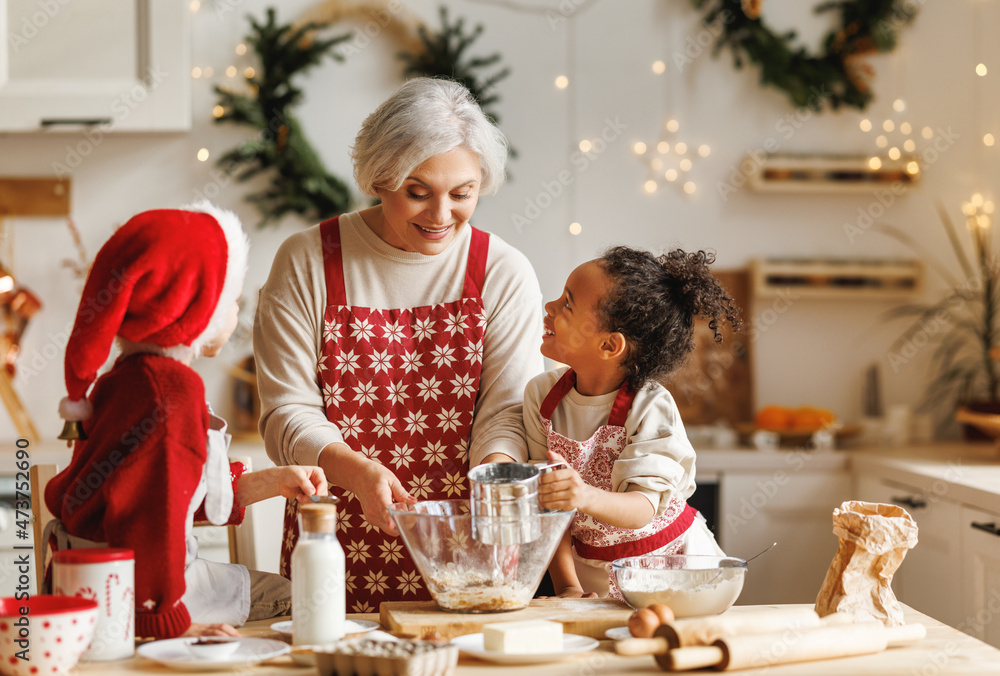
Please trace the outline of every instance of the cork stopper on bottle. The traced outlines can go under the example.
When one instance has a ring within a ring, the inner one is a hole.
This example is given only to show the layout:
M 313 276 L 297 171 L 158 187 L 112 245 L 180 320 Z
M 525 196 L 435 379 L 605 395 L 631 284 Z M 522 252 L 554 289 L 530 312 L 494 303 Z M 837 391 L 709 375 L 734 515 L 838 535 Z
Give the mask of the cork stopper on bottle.
M 304 531 L 318 533 L 334 533 L 336 529 L 337 517 L 337 507 L 333 504 L 326 503 L 324 504 L 311 504 L 301 505 L 299 508 L 301 519 L 301 526 Z

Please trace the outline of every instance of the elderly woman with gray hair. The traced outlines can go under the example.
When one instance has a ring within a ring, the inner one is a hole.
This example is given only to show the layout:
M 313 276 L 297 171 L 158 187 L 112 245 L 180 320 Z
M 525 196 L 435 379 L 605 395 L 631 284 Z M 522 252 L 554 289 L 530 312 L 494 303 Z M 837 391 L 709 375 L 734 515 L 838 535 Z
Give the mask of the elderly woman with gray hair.
M 268 280 L 260 292 L 254 331 L 254 344 L 262 408 L 259 425 L 269 456 L 278 464 L 319 465 L 348 498 L 342 505 L 340 540 L 347 557 L 347 611 L 372 612 L 385 600 L 421 600 L 429 598 L 386 510 L 392 502 L 467 497 L 467 469 L 479 463 L 527 459 L 520 407 L 526 382 L 542 369 L 537 347 L 542 327 L 542 297 L 534 271 L 522 253 L 469 223 L 481 194 L 495 194 L 505 179 L 507 142 L 463 86 L 451 81 L 419 78 L 406 83 L 365 120 L 352 150 L 355 180 L 365 193 L 381 200 L 378 205 L 334 218 L 288 238 L 277 252 Z M 281 573 L 289 575 L 289 557 L 297 538 L 294 503 L 286 511 Z

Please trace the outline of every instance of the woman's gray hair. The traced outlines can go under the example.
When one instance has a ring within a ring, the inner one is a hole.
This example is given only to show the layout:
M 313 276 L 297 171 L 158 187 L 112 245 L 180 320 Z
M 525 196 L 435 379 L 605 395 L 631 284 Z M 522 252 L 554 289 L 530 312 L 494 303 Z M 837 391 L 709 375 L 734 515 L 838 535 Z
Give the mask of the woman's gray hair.
M 503 133 L 488 119 L 467 88 L 452 80 L 425 78 L 416 78 L 408 81 L 366 118 L 351 150 L 354 167 L 354 178 L 359 188 L 367 195 L 377 196 L 377 189 L 398 190 L 411 171 L 429 158 L 444 154 L 462 146 L 478 156 L 482 173 L 480 194 L 495 194 L 505 180 L 508 143 Z

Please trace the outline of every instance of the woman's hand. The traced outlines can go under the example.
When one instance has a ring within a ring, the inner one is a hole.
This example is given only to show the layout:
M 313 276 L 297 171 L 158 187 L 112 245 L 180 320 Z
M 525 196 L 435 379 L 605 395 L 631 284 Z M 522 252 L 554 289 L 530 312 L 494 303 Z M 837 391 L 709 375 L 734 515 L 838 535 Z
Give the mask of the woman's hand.
M 223 636 L 240 637 L 239 632 L 232 626 L 226 623 L 212 624 L 208 624 L 192 623 L 186 631 L 180 636 L 185 637 L 198 637 Z
M 367 521 L 392 536 L 398 536 L 399 533 L 387 510 L 388 506 L 396 502 L 412 503 L 417 501 L 404 488 L 392 471 L 377 462 L 368 460 L 359 479 L 353 482 L 351 490 L 359 501 Z
M 394 502 L 417 502 L 403 487 L 392 471 L 381 464 L 352 449 L 344 443 L 336 442 L 325 447 L 319 457 L 319 462 L 328 477 L 332 477 L 336 485 L 353 494 L 360 502 L 364 516 L 367 522 L 393 536 L 398 536 L 398 531 L 389 516 L 387 507 Z
M 539 506 L 545 509 L 562 510 L 576 509 L 581 512 L 587 513 L 589 503 L 596 488 L 587 484 L 576 470 L 567 464 L 565 468 L 550 470 L 542 474 L 539 480 Z M 548 462 L 567 462 L 561 455 L 553 451 L 548 451 Z

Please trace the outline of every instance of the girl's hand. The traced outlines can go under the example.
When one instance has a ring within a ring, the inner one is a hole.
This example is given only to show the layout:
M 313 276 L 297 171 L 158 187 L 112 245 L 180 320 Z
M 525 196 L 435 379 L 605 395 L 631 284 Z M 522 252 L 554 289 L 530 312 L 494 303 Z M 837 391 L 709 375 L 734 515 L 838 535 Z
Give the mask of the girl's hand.
M 369 461 L 365 466 L 364 472 L 356 486 L 355 495 L 360 502 L 366 521 L 393 536 L 398 536 L 399 533 L 387 510 L 388 506 L 395 502 L 403 502 L 414 503 L 416 499 L 409 495 L 392 471 L 377 462 Z
M 598 594 L 594 592 L 586 593 L 579 587 L 567 587 L 560 591 L 556 598 L 597 598 Z
M 577 471 L 568 465 L 566 467 L 550 470 L 541 475 L 539 482 L 539 504 L 543 509 L 564 510 L 577 509 L 578 511 L 586 513 L 593 491 L 598 490 L 586 483 Z M 560 454 L 550 450 L 547 455 L 549 462 L 567 462 Z
M 225 623 L 213 624 L 208 624 L 192 623 L 186 631 L 180 636 L 185 637 L 199 637 L 222 636 L 239 637 L 241 636 L 237 630 L 230 625 Z
M 280 496 L 289 499 L 295 499 L 300 503 L 308 503 L 310 495 L 323 496 L 328 495 L 328 484 L 323 470 L 317 466 L 282 466 L 276 483 Z

